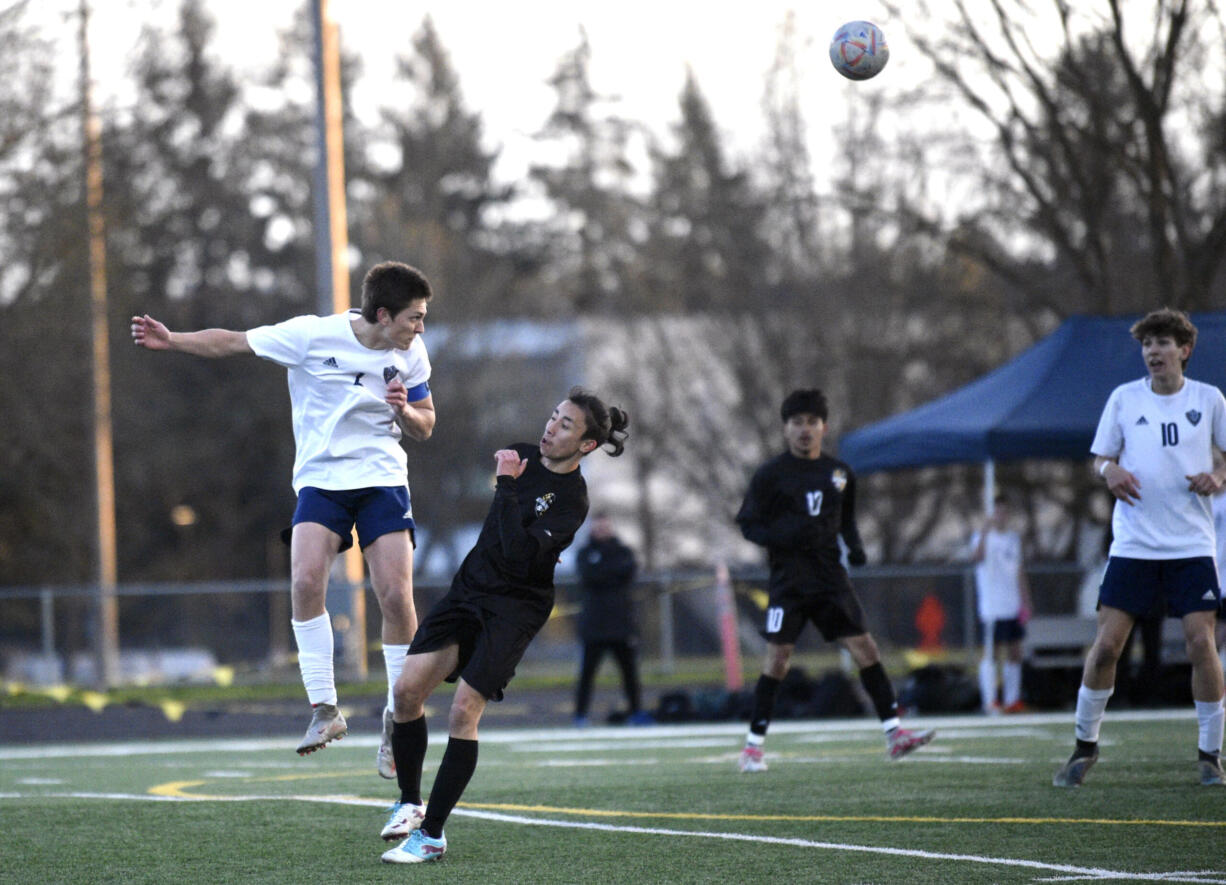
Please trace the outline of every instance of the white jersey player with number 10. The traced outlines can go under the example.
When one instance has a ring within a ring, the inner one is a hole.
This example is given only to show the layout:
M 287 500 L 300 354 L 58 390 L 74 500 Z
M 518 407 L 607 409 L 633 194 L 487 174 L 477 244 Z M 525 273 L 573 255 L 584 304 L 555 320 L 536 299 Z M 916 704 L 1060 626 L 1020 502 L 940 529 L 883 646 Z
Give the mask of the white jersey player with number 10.
M 1156 394 L 1148 377 L 1118 386 L 1109 397 L 1091 447 L 1094 455 L 1118 459 L 1117 464 L 1135 476 L 1142 494 L 1128 506 L 1115 506 L 1112 523 L 1113 539 L 1109 555 L 1143 559 L 1174 559 L 1215 555 L 1215 538 L 1210 498 L 1189 490 L 1189 477 L 1214 470 L 1213 447 L 1226 448 L 1226 400 L 1215 386 L 1185 378 L 1182 389 L 1170 395 Z
M 1117 387 L 1107 401 L 1092 446 L 1096 470 L 1114 498 L 1113 541 L 1099 592 L 1098 624 L 1094 642 L 1087 656 L 1077 700 L 1074 753 L 1052 778 L 1055 786 L 1078 787 L 1099 756 L 1099 732 L 1125 642 L 1137 620 L 1156 608 L 1182 620 L 1198 722 L 1198 777 L 1202 785 L 1222 785 L 1226 779 L 1221 764 L 1224 723 L 1222 666 L 1214 647 L 1214 630 L 1221 594 L 1215 561 L 1215 540 L 1210 499 L 1226 482 L 1226 465 L 1218 454 L 1226 445 L 1226 401 L 1215 387 L 1186 378 L 1183 371 L 1196 343 L 1197 330 L 1186 314 L 1174 309 L 1155 310 L 1131 327 L 1131 334 L 1140 344 L 1149 377 Z

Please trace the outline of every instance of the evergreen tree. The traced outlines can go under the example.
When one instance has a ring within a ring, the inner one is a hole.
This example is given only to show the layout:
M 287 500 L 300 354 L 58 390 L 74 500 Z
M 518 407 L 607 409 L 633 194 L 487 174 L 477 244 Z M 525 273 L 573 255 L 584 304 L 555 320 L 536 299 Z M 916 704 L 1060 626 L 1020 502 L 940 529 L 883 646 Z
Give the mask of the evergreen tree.
M 563 158 L 556 164 L 533 164 L 530 176 L 541 184 L 554 212 L 542 226 L 542 239 L 547 245 L 548 276 L 543 282 L 566 297 L 574 309 L 582 313 L 620 313 L 656 307 L 639 283 L 639 261 L 645 229 L 641 201 L 634 195 L 635 177 L 641 173 L 632 160 L 632 151 L 641 144 L 642 130 L 615 112 L 616 97 L 600 95 L 590 81 L 591 50 L 585 33 L 576 47 L 563 55 L 549 81 L 556 94 L 556 105 L 536 140 Z
M 730 163 L 707 101 L 691 71 L 687 76 L 680 98 L 680 120 L 673 126 L 673 149 L 657 148 L 654 155 L 655 181 L 652 199 L 652 226 L 648 255 L 661 304 L 683 310 L 744 312 L 759 304 L 766 287 L 764 276 L 770 252 L 763 238 L 764 200 L 755 190 L 748 172 Z

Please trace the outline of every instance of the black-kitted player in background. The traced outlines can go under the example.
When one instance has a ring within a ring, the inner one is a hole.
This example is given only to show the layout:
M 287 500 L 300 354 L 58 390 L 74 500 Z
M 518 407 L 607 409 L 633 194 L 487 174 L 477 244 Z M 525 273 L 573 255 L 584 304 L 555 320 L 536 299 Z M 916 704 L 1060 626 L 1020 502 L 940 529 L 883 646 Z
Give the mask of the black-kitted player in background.
M 821 452 L 828 411 L 825 395 L 818 389 L 801 389 L 789 393 L 780 408 L 787 451 L 770 459 L 755 472 L 736 520 L 745 538 L 767 548 L 769 563 L 769 603 L 762 635 L 768 640 L 763 670 L 756 686 L 749 732 L 737 764 L 742 772 L 766 771 L 763 747 L 776 699 L 798 637 L 807 622 L 811 620 L 826 640 L 842 643 L 858 666 L 860 678 L 882 723 L 890 759 L 897 759 L 929 742 L 935 734 L 930 730 L 916 732 L 901 728 L 895 693 L 882 665 L 875 641 L 864 625 L 864 612 L 840 560 L 839 535 L 847 545 L 850 565 L 864 565 L 866 557 L 855 521 L 855 476 L 847 464 Z
M 438 859 L 446 850 L 443 825 L 460 798 L 477 766 L 478 724 L 488 701 L 499 701 L 529 643 L 546 623 L 554 606 L 554 571 L 560 553 L 571 543 L 589 511 L 586 484 L 578 468 L 582 457 L 604 445 L 613 457 L 622 453 L 629 418 L 620 409 L 607 407 L 596 395 L 574 387 L 550 416 L 538 446 L 521 444 L 497 452 L 495 497 L 475 545 L 463 561 L 447 594 L 431 609 L 415 634 L 394 691 L 395 707 L 391 741 L 400 795 L 381 834 L 385 840 L 409 837 L 381 856 L 388 863 L 413 863 Z M 421 774 L 428 739 L 424 703 L 443 680 L 458 682 L 449 715 L 449 740 L 426 806 L 422 807 Z

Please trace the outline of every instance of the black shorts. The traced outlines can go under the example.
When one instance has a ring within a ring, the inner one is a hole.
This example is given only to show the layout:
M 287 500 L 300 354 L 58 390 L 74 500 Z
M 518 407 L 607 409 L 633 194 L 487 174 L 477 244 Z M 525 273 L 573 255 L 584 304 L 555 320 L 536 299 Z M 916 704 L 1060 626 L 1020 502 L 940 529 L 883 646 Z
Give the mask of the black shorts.
M 459 658 L 455 669 L 445 680 L 453 683 L 460 677 L 489 701 L 503 700 L 503 691 L 513 676 L 516 668 L 531 641 L 547 621 L 548 611 L 542 616 L 535 610 L 526 607 L 513 618 L 503 613 L 494 612 L 466 600 L 453 589 L 434 606 L 420 624 L 408 650 L 409 655 L 440 650 L 452 644 L 458 644 Z
M 794 644 L 808 621 L 812 622 L 827 642 L 867 633 L 864 611 L 845 574 L 842 580 L 829 584 L 823 592 L 799 594 L 794 593 L 773 595 L 766 610 L 764 626 L 760 633 L 771 643 L 787 645 Z

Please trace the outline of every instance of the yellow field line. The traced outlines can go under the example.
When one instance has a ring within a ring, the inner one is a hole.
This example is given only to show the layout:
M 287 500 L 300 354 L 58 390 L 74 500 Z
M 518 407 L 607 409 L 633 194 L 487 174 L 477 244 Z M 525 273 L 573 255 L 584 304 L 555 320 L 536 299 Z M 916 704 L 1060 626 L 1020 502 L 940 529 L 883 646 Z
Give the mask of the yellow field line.
M 207 781 L 199 780 L 192 781 L 175 781 L 151 787 L 147 792 L 152 795 L 182 798 L 219 798 L 211 796 L 202 796 L 185 792 L 188 788 L 204 785 Z
M 350 777 L 360 773 L 364 773 L 366 769 L 353 769 L 344 771 L 301 773 L 271 776 L 256 776 L 227 779 L 230 783 L 241 782 L 245 783 L 268 782 L 345 777 Z M 207 784 L 209 780 L 191 780 L 170 782 L 152 787 L 147 792 L 152 795 L 169 796 L 184 798 L 227 798 L 220 796 L 204 796 L 185 792 L 185 790 Z

